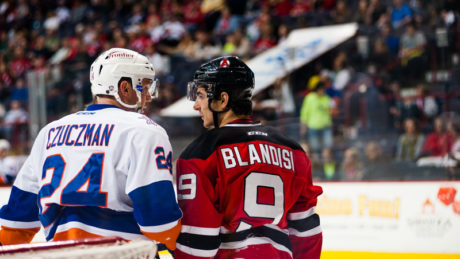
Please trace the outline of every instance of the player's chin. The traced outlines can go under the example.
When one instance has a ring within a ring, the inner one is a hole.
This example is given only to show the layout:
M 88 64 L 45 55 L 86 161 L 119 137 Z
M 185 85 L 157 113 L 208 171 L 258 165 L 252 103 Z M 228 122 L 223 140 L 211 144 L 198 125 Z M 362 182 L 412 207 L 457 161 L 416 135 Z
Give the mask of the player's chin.
M 213 124 L 212 123 L 208 121 L 203 118 L 202 117 L 203 121 L 203 127 L 207 129 L 208 129 L 212 128 Z

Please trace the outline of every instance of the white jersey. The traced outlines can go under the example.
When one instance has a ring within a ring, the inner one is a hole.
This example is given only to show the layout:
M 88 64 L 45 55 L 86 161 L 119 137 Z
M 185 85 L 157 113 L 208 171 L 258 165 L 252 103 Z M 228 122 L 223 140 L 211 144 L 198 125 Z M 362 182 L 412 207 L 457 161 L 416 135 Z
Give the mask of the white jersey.
M 47 240 L 66 239 L 67 231 L 78 229 L 79 237 L 96 236 L 119 236 L 126 239 L 146 238 L 149 234 L 164 232 L 180 226 L 181 212 L 177 204 L 172 183 L 172 148 L 167 134 L 164 129 L 146 116 L 133 112 L 128 112 L 111 105 L 90 105 L 87 110 L 72 114 L 46 125 L 37 136 L 30 155 L 19 172 L 13 187 L 9 203 L 0 210 L 1 225 L 6 227 L 24 229 L 37 227 L 43 225 Z M 25 212 L 19 212 L 17 208 L 30 208 Z

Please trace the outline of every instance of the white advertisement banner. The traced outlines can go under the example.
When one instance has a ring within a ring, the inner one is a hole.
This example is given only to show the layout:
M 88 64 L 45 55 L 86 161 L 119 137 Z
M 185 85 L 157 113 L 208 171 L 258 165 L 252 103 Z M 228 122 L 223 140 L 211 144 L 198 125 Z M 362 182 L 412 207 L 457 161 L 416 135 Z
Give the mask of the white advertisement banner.
M 324 236 L 323 251 L 360 251 L 383 252 L 420 253 L 439 253 L 460 254 L 460 193 L 460 181 L 447 181 L 445 182 L 377 182 L 355 183 L 318 183 L 323 189 L 323 194 L 319 197 L 317 211 L 320 216 Z
M 254 94 L 256 94 L 272 84 L 278 77 L 283 77 L 302 66 L 310 62 L 324 53 L 336 47 L 341 43 L 355 35 L 358 28 L 357 23 L 351 23 L 347 24 L 335 25 L 293 30 L 285 41 L 253 58 L 246 63 L 255 74 L 255 85 Z M 186 117 L 199 116 L 199 112 L 193 110 L 193 102 L 189 101 L 184 97 L 162 110 L 160 114 L 163 116 L 178 117 Z

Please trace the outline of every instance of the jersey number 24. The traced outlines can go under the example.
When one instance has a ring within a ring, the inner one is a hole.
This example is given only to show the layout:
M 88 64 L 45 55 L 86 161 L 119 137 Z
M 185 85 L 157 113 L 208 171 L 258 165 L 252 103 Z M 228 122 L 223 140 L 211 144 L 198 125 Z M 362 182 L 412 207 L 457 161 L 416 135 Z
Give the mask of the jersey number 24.
M 93 153 L 83 167 L 69 183 L 63 188 L 62 187 L 60 205 L 80 206 L 97 206 L 106 207 L 107 203 L 107 193 L 100 190 L 104 157 L 104 153 Z M 40 212 L 44 214 L 51 198 L 61 184 L 66 165 L 66 162 L 60 154 L 47 157 L 44 163 L 42 174 L 42 186 L 39 192 L 40 204 Z

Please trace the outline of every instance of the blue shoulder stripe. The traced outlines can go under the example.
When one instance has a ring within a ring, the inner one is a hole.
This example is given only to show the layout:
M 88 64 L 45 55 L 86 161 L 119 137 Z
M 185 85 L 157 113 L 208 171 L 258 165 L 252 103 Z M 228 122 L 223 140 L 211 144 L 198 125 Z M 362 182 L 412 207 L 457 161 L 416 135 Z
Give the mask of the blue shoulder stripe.
M 13 185 L 10 195 L 8 203 L 1 208 L 0 213 L 0 218 L 12 221 L 21 222 L 29 222 L 38 221 L 39 212 L 37 203 L 38 195 L 33 193 L 24 191 L 20 189 Z
M 175 199 L 175 192 L 172 183 L 169 181 L 159 181 L 136 189 L 130 192 L 129 195 L 133 203 L 134 216 L 140 226 L 157 226 L 173 222 L 180 219 L 182 217 L 182 213 Z

